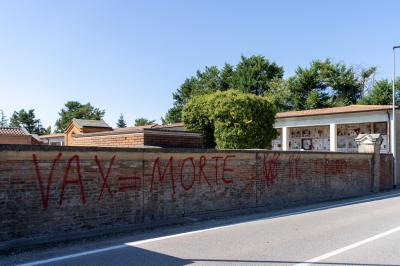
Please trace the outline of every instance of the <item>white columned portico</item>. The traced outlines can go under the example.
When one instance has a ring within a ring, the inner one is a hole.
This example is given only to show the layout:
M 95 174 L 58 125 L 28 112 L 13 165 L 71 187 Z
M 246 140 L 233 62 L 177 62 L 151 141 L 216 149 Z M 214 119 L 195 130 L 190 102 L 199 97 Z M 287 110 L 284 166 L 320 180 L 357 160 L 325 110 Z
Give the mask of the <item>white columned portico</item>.
M 334 152 L 337 151 L 337 124 L 333 123 L 330 123 L 330 151 Z
M 282 127 L 282 150 L 285 151 L 289 150 L 289 128 L 287 127 Z

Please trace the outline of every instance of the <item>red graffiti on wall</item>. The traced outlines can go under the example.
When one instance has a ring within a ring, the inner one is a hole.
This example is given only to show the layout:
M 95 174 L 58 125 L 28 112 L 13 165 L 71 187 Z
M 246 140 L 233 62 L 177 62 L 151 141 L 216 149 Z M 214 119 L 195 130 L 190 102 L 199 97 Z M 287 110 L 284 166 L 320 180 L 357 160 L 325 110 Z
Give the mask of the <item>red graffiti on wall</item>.
M 204 169 L 207 163 L 207 158 L 203 155 L 201 155 L 198 160 L 199 170 L 197 171 L 196 163 L 194 158 L 190 156 L 183 159 L 178 162 L 180 185 L 184 191 L 189 191 L 196 185 L 196 179 L 198 179 L 198 184 L 201 185 L 201 179 L 205 180 L 207 184 L 211 187 L 211 184 L 207 175 Z M 158 184 L 163 183 L 167 178 L 168 173 L 170 177 L 172 195 L 175 195 L 176 191 L 174 169 L 174 158 L 171 156 L 168 161 L 166 166 L 162 169 L 161 168 L 160 158 L 158 157 L 154 160 L 153 167 L 152 178 L 150 188 L 150 192 L 154 191 L 156 180 L 158 180 Z M 215 184 L 218 185 L 218 180 L 221 179 L 224 184 L 229 184 L 233 183 L 232 175 L 235 171 L 234 169 L 229 167 L 229 159 L 235 158 L 235 155 L 228 155 L 224 157 L 220 156 L 211 157 L 214 162 L 215 174 Z M 184 175 L 190 172 L 190 179 L 186 180 Z M 218 162 L 223 161 L 222 164 Z
M 342 175 L 346 173 L 348 167 L 347 162 L 346 160 L 342 159 L 318 159 L 314 161 L 314 173 L 317 175 L 325 175 L 323 176 L 330 175 L 334 176 L 337 175 Z
M 123 192 L 125 192 L 131 190 L 136 190 L 140 188 L 140 186 L 138 186 L 136 182 L 137 180 L 141 180 L 141 177 L 135 176 L 117 176 L 117 181 L 118 179 L 119 183 L 118 191 Z M 130 182 L 124 183 L 126 182 L 124 181 L 132 181 Z
M 81 200 L 83 204 L 86 204 L 86 200 L 85 196 L 84 189 L 81 172 L 80 171 L 80 160 L 78 155 L 74 155 L 69 159 L 68 163 L 63 180 L 63 183 L 61 189 L 60 200 L 60 204 L 61 206 L 64 198 L 65 187 L 68 185 L 74 184 L 78 184 L 80 188 L 80 192 Z M 76 179 L 68 179 L 70 172 L 71 166 L 73 161 L 75 161 L 76 171 L 78 178 Z
M 332 175 L 341 175 L 345 174 L 348 167 L 347 166 L 347 161 L 343 159 L 337 159 L 335 160 L 329 160 L 328 163 L 328 173 Z
M 98 197 L 98 201 L 100 200 L 103 194 L 105 188 L 109 194 L 111 198 L 113 198 L 113 194 L 112 193 L 109 185 L 107 180 L 108 180 L 112 167 L 114 161 L 116 156 L 112 156 L 111 160 L 110 160 L 106 175 L 104 175 L 103 167 L 101 165 L 99 159 L 97 155 L 95 155 L 95 161 L 99 169 L 100 174 L 103 182 L 101 188 L 100 193 Z
M 169 170 L 169 171 L 171 182 L 172 195 L 176 194 L 175 193 L 175 182 L 173 172 L 173 156 L 171 156 L 166 166 L 165 167 L 161 175 L 160 157 L 157 157 L 153 164 L 152 179 L 151 181 L 150 192 L 152 192 L 154 188 L 154 184 L 156 171 L 157 169 L 159 183 L 163 182 L 166 176 L 168 168 Z
M 171 190 L 171 195 L 174 196 L 176 192 L 176 183 L 174 171 L 178 171 L 177 176 L 181 177 L 179 183 L 183 191 L 191 191 L 196 184 L 201 185 L 202 180 L 211 188 L 212 185 L 205 167 L 214 167 L 215 171 L 215 186 L 221 180 L 223 184 L 228 185 L 234 182 L 233 178 L 235 169 L 230 166 L 230 160 L 236 155 L 216 156 L 208 160 L 205 155 L 201 155 L 197 161 L 192 156 L 179 160 L 179 165 L 174 165 L 174 158 L 172 155 L 163 165 L 159 157 L 154 160 L 150 188 L 150 192 L 153 192 L 158 182 L 158 186 L 169 179 Z M 103 163 L 99 156 L 95 155 L 93 159 L 97 167 L 99 175 L 98 183 L 99 193 L 97 197 L 97 201 L 102 200 L 107 195 L 113 200 L 114 194 L 112 186 L 112 180 L 116 180 L 118 186 L 114 191 L 123 192 L 141 189 L 140 184 L 142 177 L 135 175 L 123 175 L 113 174 L 113 168 L 117 157 L 114 155 L 107 161 Z M 87 201 L 85 186 L 79 155 L 74 155 L 68 159 L 66 167 L 63 174 L 59 198 L 59 205 L 63 204 L 67 188 L 78 189 L 80 196 L 81 202 L 85 205 Z M 54 182 L 55 169 L 63 154 L 59 153 L 52 162 L 50 173 L 48 175 L 46 184 L 39 166 L 39 161 L 35 153 L 32 156 L 41 195 L 42 204 L 44 209 L 48 209 L 51 188 Z M 268 177 L 274 170 L 269 169 Z
M 208 177 L 204 171 L 204 168 L 206 164 L 206 160 L 207 160 L 205 156 L 203 155 L 201 155 L 199 161 L 199 184 L 201 184 L 201 182 L 202 176 L 210 187 L 211 186 L 210 181 L 209 183 Z
M 39 183 L 39 186 L 41 194 L 42 204 L 44 208 L 45 209 L 49 208 L 48 207 L 50 192 L 50 188 L 52 184 L 52 181 L 55 168 L 57 161 L 63 156 L 60 152 L 52 162 L 52 164 L 50 172 L 47 179 L 47 184 L 46 189 L 44 188 L 43 183 L 41 172 L 40 172 L 38 160 L 36 154 L 32 154 L 34 164 L 37 178 Z
M 181 164 L 180 171 L 180 179 L 182 188 L 186 191 L 189 191 L 193 186 L 195 182 L 196 176 L 196 172 L 195 165 L 193 157 L 188 157 L 184 159 L 183 159 L 180 164 Z M 187 186 L 185 185 L 183 181 L 184 171 L 183 172 L 185 165 L 186 161 L 190 161 L 191 162 L 192 174 L 191 183 Z
M 219 166 L 218 168 L 219 164 L 218 163 L 219 159 L 221 159 L 224 157 L 220 156 L 215 156 L 211 158 L 214 160 L 215 160 L 215 184 L 218 185 L 218 173 L 219 171 L 218 172 Z
M 277 177 L 278 169 L 278 165 L 279 161 L 280 153 L 275 153 L 271 154 L 263 155 L 263 174 L 267 187 L 273 186 L 275 182 Z
M 289 178 L 300 178 L 301 176 L 300 165 L 301 159 L 301 155 L 290 155 L 288 161 L 288 174 Z
M 235 158 L 235 155 L 229 155 L 225 156 L 223 165 L 222 178 L 221 178 L 224 183 L 227 184 L 233 183 L 233 181 L 232 179 L 228 179 L 225 177 L 225 173 L 228 172 L 234 172 L 234 169 L 230 168 L 227 167 L 227 160 L 230 158 Z
M 314 164 L 313 170 L 314 174 L 319 175 L 325 175 L 325 159 L 316 159 L 313 164 Z

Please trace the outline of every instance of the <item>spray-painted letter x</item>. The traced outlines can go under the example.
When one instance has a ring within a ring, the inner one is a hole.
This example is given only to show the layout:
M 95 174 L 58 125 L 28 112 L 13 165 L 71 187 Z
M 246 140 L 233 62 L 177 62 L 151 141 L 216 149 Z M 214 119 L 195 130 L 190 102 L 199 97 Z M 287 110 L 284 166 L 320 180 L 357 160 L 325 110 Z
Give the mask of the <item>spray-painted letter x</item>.
M 113 197 L 110 187 L 107 181 L 108 178 L 111 171 L 113 162 L 114 162 L 115 156 L 115 155 L 111 158 L 107 172 L 105 176 L 104 173 L 104 172 L 97 155 L 95 155 L 95 160 L 100 172 L 101 178 L 102 176 L 102 181 L 103 181 L 100 193 L 98 198 L 98 202 L 100 200 L 102 196 L 105 189 L 107 189 L 108 192 L 111 198 Z

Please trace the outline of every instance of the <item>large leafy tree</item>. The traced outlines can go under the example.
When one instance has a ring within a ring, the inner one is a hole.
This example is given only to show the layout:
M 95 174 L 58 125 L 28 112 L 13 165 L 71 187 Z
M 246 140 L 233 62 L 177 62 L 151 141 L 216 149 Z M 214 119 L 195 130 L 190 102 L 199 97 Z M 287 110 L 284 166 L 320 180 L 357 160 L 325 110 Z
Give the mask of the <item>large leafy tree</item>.
M 268 60 L 264 57 L 259 55 L 248 57 L 242 56 L 240 62 L 235 66 L 226 63 L 220 70 L 217 66 L 206 67 L 204 71 L 197 71 L 195 75 L 186 79 L 177 91 L 173 95 L 174 105 L 170 108 L 165 116 L 162 120 L 163 124 L 181 122 L 182 120 L 182 111 L 184 106 L 192 97 L 206 94 L 218 91 L 224 91 L 233 89 L 258 95 L 263 95 L 271 89 L 271 80 L 275 78 L 282 78 L 283 74 L 283 68 L 275 63 Z
M 178 104 L 180 105 L 175 105 L 168 110 L 164 117 L 161 117 L 161 121 L 163 125 L 171 124 L 181 122 L 182 120 L 182 116 L 183 104 Z
M 291 93 L 288 86 L 287 85 L 287 81 L 281 78 L 273 78 L 270 82 L 270 88 L 269 90 L 265 92 L 264 97 L 268 99 L 270 102 L 274 104 L 276 111 L 281 112 L 291 110 L 293 105 L 292 100 Z
M 59 117 L 55 124 L 56 128 L 56 132 L 64 132 L 67 126 L 73 118 L 82 119 L 89 119 L 98 120 L 103 118 L 105 111 L 98 108 L 93 107 L 90 103 L 82 104 L 76 101 L 68 101 L 63 108 L 59 111 Z
M 372 87 L 368 94 L 363 97 L 358 103 L 360 104 L 375 105 L 391 105 L 392 103 L 392 81 L 390 81 L 386 79 L 382 79 L 382 80 L 377 81 Z M 396 93 L 395 91 L 396 102 L 396 106 L 400 104 L 400 78 L 397 78 L 395 84 Z
M 309 68 L 298 67 L 295 72 L 295 75 L 289 78 L 287 82 L 288 89 L 292 96 L 293 105 L 293 109 L 298 110 L 308 109 L 313 108 L 323 107 L 327 106 L 327 93 L 325 92 L 326 86 L 320 74 L 321 70 L 321 65 L 319 61 L 313 61 Z
M 288 79 L 287 84 L 289 90 L 292 96 L 293 109 L 298 110 L 321 108 L 335 106 L 342 106 L 357 103 L 366 89 L 370 79 L 376 71 L 376 67 L 364 68 L 359 72 L 352 66 L 347 66 L 343 63 L 333 63 L 328 59 L 323 61 L 319 60 L 313 60 L 308 68 L 297 67 L 294 75 Z
M 233 88 L 239 90 L 243 92 L 250 93 L 261 96 L 265 94 L 270 88 L 270 81 L 274 78 L 282 78 L 284 71 L 282 67 L 277 65 L 275 62 L 269 62 L 265 57 L 261 56 L 254 56 L 248 57 L 241 56 L 241 61 L 237 65 L 233 77 Z
M 198 132 L 202 133 L 203 139 L 203 146 L 206 148 L 215 148 L 216 145 L 215 140 L 214 129 L 215 131 L 214 122 L 212 116 L 212 109 L 211 102 L 214 95 L 204 95 L 202 96 L 196 96 L 191 99 L 184 108 L 182 114 L 183 121 L 186 128 L 190 131 Z
M 34 134 L 48 134 L 51 132 L 51 128 L 49 126 L 47 129 L 43 127 L 40 121 L 40 119 L 36 118 L 36 116 L 34 112 L 34 108 L 27 111 L 24 109 L 22 109 L 18 111 L 14 111 L 14 112 L 10 119 L 10 123 L 9 126 L 14 127 L 24 127 L 29 133 Z
M 250 148 L 264 148 L 269 145 L 276 132 L 273 126 L 275 119 L 275 108 L 266 98 L 257 96 L 249 93 L 243 93 L 239 91 L 230 90 L 223 92 L 217 92 L 206 95 L 196 96 L 192 98 L 184 108 L 183 113 L 183 120 L 186 126 L 189 130 L 196 131 L 203 133 L 204 139 L 204 146 L 208 148 L 217 148 L 222 149 L 227 148 L 231 149 Z
M 146 118 L 138 118 L 136 119 L 135 120 L 135 126 L 140 126 L 151 125 L 155 124 L 155 120 L 151 120 Z
M 177 91 L 173 94 L 174 106 L 170 108 L 165 116 L 162 120 L 163 124 L 168 124 L 172 123 L 181 122 L 182 118 L 181 118 L 183 106 L 188 102 L 190 98 L 197 95 L 201 95 L 216 91 L 221 89 L 221 84 L 220 73 L 219 69 L 215 65 L 210 67 L 206 67 L 203 72 L 199 70 L 196 73 L 196 75 L 186 79 Z

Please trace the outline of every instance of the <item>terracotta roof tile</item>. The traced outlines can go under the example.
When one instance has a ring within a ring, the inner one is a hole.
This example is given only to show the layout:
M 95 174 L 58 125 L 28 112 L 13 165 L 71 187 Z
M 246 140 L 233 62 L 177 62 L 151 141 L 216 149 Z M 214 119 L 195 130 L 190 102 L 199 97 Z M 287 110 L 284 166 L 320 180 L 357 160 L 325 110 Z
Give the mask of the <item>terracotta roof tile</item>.
M 7 127 L 0 127 L 0 135 L 14 136 L 18 136 L 29 135 L 29 133 L 25 130 L 23 128 Z
M 322 115 L 326 115 L 346 113 L 364 112 L 371 111 L 391 110 L 393 105 L 351 105 L 349 106 L 338 107 L 319 109 L 315 109 L 299 111 L 293 111 L 277 113 L 276 116 L 277 119 L 295 117 L 313 116 Z
M 112 128 L 103 120 L 93 120 L 77 119 L 75 118 L 71 121 L 76 124 L 76 126 L 80 128 L 87 127 L 107 128 Z

